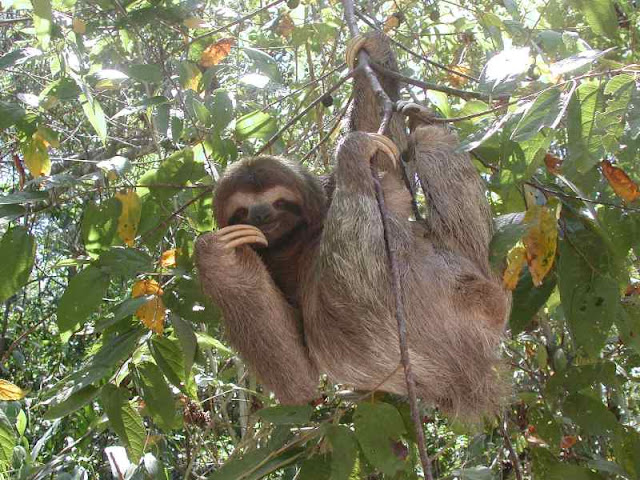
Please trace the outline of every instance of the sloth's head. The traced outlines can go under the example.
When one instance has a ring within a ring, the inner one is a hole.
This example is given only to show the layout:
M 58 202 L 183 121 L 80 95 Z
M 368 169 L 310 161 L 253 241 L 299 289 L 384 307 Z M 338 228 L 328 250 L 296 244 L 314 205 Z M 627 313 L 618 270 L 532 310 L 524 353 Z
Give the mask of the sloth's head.
M 269 249 L 284 247 L 312 232 L 317 232 L 321 228 L 326 209 L 326 203 L 323 189 L 318 180 L 301 166 L 278 157 L 263 156 L 241 160 L 229 167 L 217 186 L 214 199 L 216 221 L 219 227 L 238 224 L 247 224 L 255 226 L 263 232 L 269 243 Z

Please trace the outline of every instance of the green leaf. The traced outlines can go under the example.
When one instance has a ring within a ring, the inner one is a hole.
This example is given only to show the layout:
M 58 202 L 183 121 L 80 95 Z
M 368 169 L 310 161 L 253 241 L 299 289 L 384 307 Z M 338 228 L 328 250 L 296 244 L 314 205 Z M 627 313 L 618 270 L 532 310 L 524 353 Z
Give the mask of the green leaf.
M 2 237 L 0 244 L 0 265 L 2 265 L 2 273 L 0 276 L 0 303 L 3 303 L 28 281 L 35 260 L 36 246 L 36 242 L 34 236 L 30 234 L 26 228 L 22 227 L 15 227 L 8 230 Z
M 3 423 L 0 423 L 0 471 L 9 471 L 13 454 L 13 450 L 17 442 L 13 429 Z
M 236 135 L 241 141 L 249 138 L 266 139 L 270 138 L 276 132 L 276 120 L 267 113 L 258 110 L 243 116 L 237 120 L 236 127 Z
M 144 304 L 154 297 L 151 295 L 146 295 L 127 299 L 112 309 L 113 316 L 104 320 L 102 318 L 96 326 L 96 331 L 102 331 L 124 319 L 131 316 Z
M 145 401 L 146 408 L 148 409 L 156 423 L 164 430 L 169 430 L 178 426 L 175 404 L 175 400 L 168 385 L 165 380 L 163 375 L 158 366 L 150 362 L 144 362 L 135 368 L 138 389 Z
M 233 103 L 228 91 L 225 89 L 217 89 L 212 92 L 210 100 L 207 101 L 207 106 L 213 118 L 213 126 L 216 132 L 219 133 L 233 120 L 234 114 L 234 110 Z
M 85 208 L 81 226 L 83 240 L 86 250 L 91 254 L 96 255 L 107 250 L 114 244 L 119 242 L 119 238 L 117 234 L 118 219 L 121 211 L 121 203 L 113 197 L 108 200 L 99 204 L 91 203 Z
M 491 264 L 494 268 L 498 268 L 503 261 L 511 248 L 522 238 L 528 227 L 527 225 L 523 223 L 524 217 L 524 212 L 520 212 L 503 215 L 495 219 L 495 231 L 490 244 L 490 260 Z
M 151 83 L 158 83 L 162 82 L 163 78 L 162 70 L 159 66 L 150 64 L 135 64 L 129 66 L 127 72 L 130 77 L 140 81 Z
M 567 127 L 568 139 L 569 165 L 576 169 L 580 173 L 584 174 L 593 168 L 600 160 L 604 151 L 602 144 L 602 138 L 596 128 L 595 120 L 597 112 L 603 111 L 604 105 L 603 89 L 596 82 L 591 83 L 582 83 L 570 100 L 568 106 L 568 123 Z
M 0 131 L 4 130 L 12 126 L 22 119 L 25 115 L 25 111 L 20 105 L 3 101 L 0 101 Z
M 6 195 L 0 196 L 0 205 L 11 205 L 31 203 L 35 203 L 39 201 L 44 201 L 49 199 L 49 193 L 45 192 L 37 191 L 35 192 L 17 192 Z
M 133 248 L 128 248 L 116 246 L 102 253 L 95 265 L 103 270 L 108 272 L 113 275 L 128 277 L 132 277 L 139 273 L 149 272 L 153 270 L 153 261 L 151 257 L 143 251 Z
M 57 322 L 61 333 L 69 333 L 74 331 L 86 321 L 90 314 L 97 310 L 108 287 L 110 279 L 108 275 L 98 268 L 94 266 L 89 266 L 72 278 L 59 302 L 57 312 Z
M 398 441 L 402 435 L 407 433 L 401 415 L 395 407 L 386 403 L 375 403 L 363 402 L 358 404 L 354 418 L 355 434 L 365 456 L 370 463 L 386 475 L 393 476 L 411 466 L 408 460 L 403 460 L 396 455 L 392 447 L 394 442 Z
M 150 347 L 153 358 L 173 385 L 179 388 L 188 395 L 196 398 L 196 393 L 194 389 L 193 377 L 185 371 L 184 356 L 178 340 L 166 337 L 154 336 L 151 340 Z
M 619 427 L 618 421 L 613 413 L 609 411 L 605 405 L 599 400 L 587 395 L 579 394 L 572 394 L 564 403 L 564 413 L 574 420 L 588 435 L 612 435 Z
M 584 252 L 577 252 L 575 246 L 566 240 L 561 240 L 559 249 L 560 257 L 557 270 L 559 290 L 562 304 L 574 341 L 578 347 L 582 347 L 590 357 L 597 357 L 607 337 L 619 304 L 619 295 L 617 282 L 608 276 L 604 276 L 594 269 L 594 265 L 587 262 L 588 257 L 584 257 Z
M 534 286 L 531 275 L 528 269 L 524 267 L 520 278 L 512 294 L 512 306 L 509 321 L 509 326 L 512 332 L 512 335 L 516 335 L 526 329 L 540 309 L 544 306 L 556 286 L 556 275 L 552 273 L 548 274 L 544 279 L 542 284 L 538 287 Z
M 53 24 L 52 11 L 50 0 L 32 0 L 33 10 L 33 17 L 36 36 L 43 47 L 46 49 L 49 43 Z
M 134 407 L 128 400 L 128 392 L 113 385 L 108 385 L 103 388 L 101 400 L 110 422 L 111 427 L 125 444 L 131 461 L 136 464 L 139 461 L 143 454 L 146 437 L 146 430 L 144 426 L 143 420 Z
M 100 392 L 101 388 L 90 385 L 82 389 L 73 392 L 65 398 L 63 394 L 61 399 L 57 401 L 51 406 L 47 410 L 43 418 L 46 420 L 52 420 L 64 417 L 69 415 L 81 408 L 96 398 Z
M 297 475 L 298 480 L 333 480 L 331 476 L 331 456 L 319 454 L 306 459 L 302 462 L 298 477 Z
M 279 405 L 277 406 L 264 408 L 255 413 L 265 420 L 277 425 L 300 424 L 305 424 L 309 422 L 314 409 L 309 405 L 289 406 Z
M 611 39 L 617 38 L 618 24 L 618 19 L 612 0 L 573 0 L 576 10 L 583 13 L 587 22 L 595 34 L 609 37 Z
M 358 447 L 356 439 L 353 433 L 348 427 L 341 425 L 327 425 L 327 438 L 332 446 L 331 465 L 331 480 L 349 480 L 356 464 L 358 453 Z
M 211 480 L 258 480 L 264 478 L 268 478 L 268 475 L 292 463 L 302 456 L 305 450 L 299 449 L 294 449 L 286 450 L 277 455 L 271 455 L 267 449 L 258 449 L 250 452 L 244 455 L 240 458 L 236 458 L 232 461 L 228 462 L 221 468 L 208 477 Z
M 23 64 L 30 59 L 38 56 L 42 55 L 42 51 L 38 49 L 30 47 L 14 50 L 0 57 L 0 69 L 4 69 Z
M 106 117 L 99 102 L 95 99 L 88 99 L 84 93 L 80 98 L 80 99 L 84 113 L 103 143 L 106 142 L 107 132 L 107 128 Z
M 531 407 L 528 414 L 528 419 L 531 425 L 535 426 L 535 433 L 538 436 L 550 445 L 552 449 L 557 450 L 559 449 L 563 433 L 562 426 L 558 418 L 556 419 L 546 405 L 541 403 Z
M 559 88 L 552 88 L 552 89 L 544 91 L 531 102 L 529 107 L 524 114 L 518 123 L 511 136 L 511 140 L 520 142 L 534 137 L 542 128 L 552 126 L 561 112 L 562 107 L 561 96 L 561 92 Z
M 179 187 L 175 188 L 166 188 L 167 184 L 180 186 L 185 184 L 189 181 L 196 181 L 206 176 L 203 164 L 195 161 L 193 151 L 190 147 L 177 152 L 170 156 L 162 162 L 157 170 L 147 171 L 138 182 L 141 185 L 148 185 L 150 192 L 154 198 L 160 201 L 166 200 L 182 190 Z M 165 186 L 153 188 L 153 184 L 160 184 Z
M 177 315 L 170 315 L 170 319 L 181 346 L 184 356 L 183 362 L 184 361 L 185 370 L 188 374 L 190 372 L 195 358 L 197 347 L 197 338 L 194 332 L 192 325 Z
M 630 302 L 622 305 L 618 308 L 615 320 L 616 326 L 624 343 L 635 350 L 637 354 L 640 354 L 640 304 L 637 302 Z
M 283 81 L 282 76 L 279 70 L 277 62 L 272 57 L 261 50 L 248 47 L 244 47 L 243 50 L 249 59 L 253 61 L 257 69 L 263 73 L 273 81 L 277 83 L 282 83 Z
M 223 343 L 207 334 L 198 332 L 196 335 L 199 348 L 213 348 L 219 352 L 225 355 L 230 356 L 234 354 L 233 350 L 225 346 Z

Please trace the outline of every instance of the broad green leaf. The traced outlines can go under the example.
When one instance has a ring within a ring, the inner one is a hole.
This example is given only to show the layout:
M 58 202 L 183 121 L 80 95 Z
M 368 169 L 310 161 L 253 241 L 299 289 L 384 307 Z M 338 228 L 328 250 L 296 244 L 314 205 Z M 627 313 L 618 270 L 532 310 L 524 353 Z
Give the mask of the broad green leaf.
M 495 219 L 495 231 L 490 244 L 490 260 L 491 264 L 494 268 L 498 268 L 511 248 L 519 241 L 527 230 L 527 226 L 524 222 L 524 212 L 503 215 Z
M 90 385 L 72 393 L 67 398 L 62 398 L 49 407 L 44 415 L 44 419 L 51 420 L 68 416 L 96 398 L 100 392 L 100 388 Z
M 549 127 L 554 124 L 561 111 L 562 104 L 561 99 L 561 93 L 559 88 L 554 88 L 545 91 L 536 97 L 531 103 L 529 107 L 521 118 L 511 136 L 512 141 L 525 141 L 535 136 L 543 127 Z
M 90 314 L 97 310 L 108 287 L 110 278 L 99 268 L 95 266 L 89 266 L 72 278 L 59 302 L 57 312 L 57 322 L 61 333 L 71 333 L 81 326 L 88 318 Z
M 356 464 L 356 460 L 358 455 L 358 447 L 356 439 L 353 432 L 347 427 L 342 425 L 327 425 L 327 438 L 332 448 L 331 463 L 331 480 L 349 480 Z
M 162 82 L 163 76 L 161 68 L 159 66 L 150 64 L 135 64 L 129 66 L 128 70 L 128 74 L 130 77 L 140 81 L 151 83 L 158 83 Z
M 229 356 L 234 354 L 233 350 L 225 346 L 223 343 L 207 334 L 198 332 L 196 335 L 199 348 L 213 348 L 219 352 L 225 355 Z
M 330 455 L 326 455 L 318 454 L 306 459 L 301 462 L 300 470 L 298 476 L 297 476 L 299 480 L 332 480 L 331 475 L 331 467 L 332 463 Z
M 604 51 L 592 49 L 587 49 L 550 65 L 550 70 L 552 74 L 558 76 L 570 72 L 593 62 L 600 57 L 606 54 L 609 50 Z
M 624 304 L 623 304 L 618 308 L 615 320 L 615 323 L 621 338 L 626 345 L 632 348 L 640 355 L 640 305 L 636 302 L 629 302 Z
M 119 241 L 117 234 L 118 219 L 121 211 L 121 203 L 113 197 L 99 204 L 91 203 L 85 208 L 82 221 L 82 235 L 84 244 L 86 249 L 90 254 L 95 255 L 108 250 L 113 245 Z
M 52 10 L 50 0 L 31 0 L 33 7 L 33 17 L 36 36 L 44 49 L 48 48 L 53 25 Z
M 365 456 L 370 463 L 386 475 L 393 476 L 410 467 L 409 461 L 399 458 L 392 449 L 393 442 L 399 441 L 402 435 L 407 433 L 401 415 L 395 407 L 386 403 L 376 403 L 362 402 L 358 404 L 354 418 L 355 434 Z
M 502 51 L 491 57 L 486 64 L 481 74 L 480 79 L 479 89 L 485 91 L 494 95 L 511 93 L 517 86 L 519 81 L 526 73 L 530 67 L 529 50 L 528 46 L 519 48 L 509 48 Z
M 576 10 L 583 13 L 587 22 L 595 34 L 609 37 L 611 39 L 615 39 L 618 31 L 618 18 L 612 0 L 573 0 Z
M 535 427 L 535 435 L 539 437 L 550 445 L 552 449 L 557 450 L 559 449 L 563 433 L 561 419 L 556 419 L 547 406 L 542 403 L 540 403 L 531 407 L 529 411 L 528 420 L 531 425 Z
M 282 425 L 291 424 L 305 424 L 309 422 L 314 409 L 309 405 L 291 406 L 279 405 L 277 406 L 264 408 L 258 411 L 257 415 L 264 419 L 274 424 Z
M 244 47 L 243 50 L 249 59 L 253 61 L 257 69 L 263 73 L 276 83 L 282 83 L 283 81 L 282 76 L 279 70 L 277 62 L 269 55 L 263 51 L 248 47 Z
M 24 117 L 26 112 L 24 110 L 20 105 L 3 101 L 0 101 L 0 132 L 14 125 Z
M 190 373 L 195 358 L 197 347 L 197 338 L 194 332 L 192 324 L 186 321 L 177 315 L 171 315 L 170 318 L 172 324 L 181 346 L 184 357 L 185 372 Z
M 636 478 L 640 477 L 640 435 L 635 428 L 627 426 L 621 428 L 619 433 L 614 440 L 614 449 L 616 457 L 616 463 L 623 467 L 628 474 L 630 478 Z
M 184 356 L 178 340 L 154 335 L 151 340 L 150 345 L 151 352 L 155 361 L 162 370 L 163 373 L 173 385 L 181 389 L 186 394 L 195 398 L 196 394 L 192 375 L 186 373 L 184 362 Z
M 0 471 L 9 471 L 13 454 L 13 450 L 17 442 L 14 430 L 8 425 L 3 422 L 0 425 Z
M 527 329 L 538 312 L 545 304 L 556 286 L 556 275 L 552 274 L 546 276 L 541 286 L 535 287 L 528 269 L 523 269 L 521 276 L 515 288 L 512 293 L 512 306 L 509 321 L 509 326 L 514 336 Z
M 604 151 L 602 144 L 602 138 L 596 127 L 595 120 L 597 112 L 603 111 L 604 105 L 603 90 L 598 83 L 591 83 L 582 83 L 569 102 L 568 107 L 567 131 L 568 135 L 568 165 L 572 166 L 580 173 L 584 174 L 594 167 L 600 160 Z
M 38 191 L 32 192 L 27 192 L 23 191 L 21 192 L 17 192 L 5 195 L 0 195 L 0 205 L 13 205 L 31 203 L 36 203 L 40 201 L 44 201 L 49 199 L 49 193 L 45 192 Z
M 8 230 L 2 237 L 0 244 L 0 265 L 2 265 L 2 273 L 0 276 L 0 303 L 4 302 L 15 293 L 21 287 L 27 282 L 34 263 L 36 250 L 36 242 L 34 237 L 25 227 L 15 227 Z
M 618 421 L 613 413 L 598 399 L 582 394 L 571 394 L 564 404 L 564 412 L 578 424 L 582 428 L 584 432 L 590 435 L 612 435 L 619 427 Z
M 233 120 L 234 112 L 233 103 L 228 91 L 224 89 L 215 89 L 210 98 L 207 102 L 207 106 L 213 118 L 213 126 L 216 132 L 220 132 Z
M 150 362 L 144 362 L 135 368 L 138 390 L 144 399 L 146 407 L 151 414 L 155 422 L 164 430 L 169 430 L 178 426 L 175 404 L 176 401 L 158 366 Z
M 132 277 L 140 273 L 149 272 L 153 270 L 153 260 L 148 254 L 138 249 L 115 246 L 102 253 L 95 265 L 99 267 L 104 271 L 108 271 L 112 275 L 127 277 Z
M 263 139 L 268 139 L 276 132 L 276 120 L 267 113 L 258 110 L 243 116 L 237 120 L 236 127 L 236 136 L 241 140 L 252 138 Z
M 195 162 L 192 148 L 188 148 L 175 153 L 163 161 L 158 169 L 146 172 L 138 182 L 141 185 L 148 185 L 149 191 L 157 200 L 162 201 L 171 197 L 182 190 L 179 187 L 175 188 L 165 188 L 169 185 L 183 186 L 189 181 L 194 182 L 206 176 L 206 172 L 202 163 Z M 143 206 L 143 217 L 144 215 L 144 204 Z M 153 185 L 161 185 L 156 187 Z
M 564 239 L 560 244 L 560 258 L 557 271 L 558 275 L 558 283 L 562 304 L 575 342 L 578 347 L 582 347 L 589 356 L 596 357 L 603 346 L 616 313 L 619 301 L 619 295 L 617 281 L 594 270 L 594 266 L 588 263 L 583 252 L 576 251 L 575 247 Z
M 23 48 L 14 50 L 0 57 L 0 70 L 15 66 L 20 65 L 32 58 L 42 55 L 42 51 L 38 49 L 30 47 L 26 47 L 28 48 Z
M 80 101 L 85 115 L 103 143 L 106 142 L 107 132 L 107 128 L 106 117 L 99 102 L 95 99 L 88 99 L 86 95 L 80 95 Z
M 122 302 L 112 309 L 113 315 L 112 317 L 105 319 L 100 319 L 96 326 L 96 331 L 102 331 L 128 317 L 130 317 L 143 305 L 152 300 L 153 296 L 151 295 L 145 295 L 135 298 L 130 298 Z
M 143 453 L 146 436 L 146 431 L 142 418 L 128 400 L 128 391 L 110 384 L 104 387 L 101 399 L 103 407 L 109 419 L 110 425 L 126 446 L 131 461 L 137 463 Z

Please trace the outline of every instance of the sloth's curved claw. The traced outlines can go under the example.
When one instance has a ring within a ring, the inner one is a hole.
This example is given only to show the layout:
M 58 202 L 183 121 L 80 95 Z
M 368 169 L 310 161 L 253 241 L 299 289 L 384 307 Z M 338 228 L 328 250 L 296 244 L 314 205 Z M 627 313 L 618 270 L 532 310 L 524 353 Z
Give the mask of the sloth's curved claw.
M 268 242 L 262 231 L 251 225 L 239 224 L 225 227 L 216 232 L 219 241 L 223 243 L 225 249 L 232 249 L 245 244 L 257 244 L 265 247 L 268 246 Z
M 400 153 L 398 148 L 394 142 L 388 137 L 384 135 L 376 133 L 369 133 L 366 135 L 370 136 L 376 145 L 378 150 L 385 154 L 385 155 L 391 159 L 394 168 L 397 167 L 398 161 L 400 157 Z
M 349 69 L 355 69 L 356 63 L 358 53 L 363 46 L 367 39 L 366 35 L 357 35 L 350 40 L 347 45 L 345 54 L 346 56 L 346 62 Z
M 410 118 L 410 129 L 413 130 L 417 124 L 423 123 L 424 124 L 431 124 L 436 117 L 430 109 L 420 104 L 410 101 L 398 101 L 396 104 L 396 111 Z

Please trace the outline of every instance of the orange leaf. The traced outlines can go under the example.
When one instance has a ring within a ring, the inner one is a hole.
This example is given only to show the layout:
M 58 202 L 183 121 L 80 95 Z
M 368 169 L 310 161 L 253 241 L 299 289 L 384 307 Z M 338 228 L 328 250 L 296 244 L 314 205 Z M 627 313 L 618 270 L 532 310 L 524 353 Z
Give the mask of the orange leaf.
M 76 17 L 75 16 L 72 20 L 72 29 L 75 33 L 80 34 L 85 34 L 86 32 L 86 23 L 82 20 Z
M 634 201 L 640 197 L 640 193 L 638 185 L 621 169 L 612 165 L 609 161 L 605 160 L 601 162 L 601 164 L 603 173 L 615 193 L 622 198 L 625 202 L 630 203 Z
M 519 280 L 520 274 L 525 262 L 525 250 L 523 246 L 517 246 L 510 251 L 507 257 L 507 267 L 503 276 L 503 286 L 510 290 L 514 290 Z
M 25 397 L 26 393 L 22 389 L 15 385 L 5 380 L 0 379 L 0 400 L 5 401 L 14 401 L 19 400 Z
M 294 23 L 290 15 L 288 13 L 281 16 L 279 20 L 276 28 L 276 32 L 280 35 L 284 37 L 290 37 L 295 29 Z
M 466 77 L 459 75 L 450 72 L 448 75 L 448 79 L 452 86 L 459 88 L 463 86 L 468 83 L 468 79 Z M 462 65 L 450 65 L 449 68 L 455 72 L 457 72 L 468 75 L 472 71 L 469 67 Z
M 206 68 L 219 64 L 230 52 L 235 40 L 232 38 L 224 38 L 215 43 L 208 46 L 203 52 L 200 59 L 200 64 Z
M 383 27 L 383 31 L 386 33 L 398 27 L 401 23 L 401 17 L 398 13 L 394 13 L 385 19 Z
M 547 153 L 544 159 L 545 164 L 548 171 L 553 174 L 556 175 L 560 173 L 560 168 L 562 164 L 562 159 L 559 158 L 551 154 Z
M 163 291 L 159 284 L 155 280 L 151 279 L 138 280 L 140 281 L 135 282 L 132 288 L 132 297 L 134 298 L 139 297 L 145 295 L 162 295 Z
M 176 261 L 176 256 L 180 254 L 180 249 L 171 249 L 162 253 L 160 263 L 161 267 L 175 267 L 177 262 Z
M 534 205 L 527 210 L 523 221 L 529 225 L 528 231 L 523 238 L 523 242 L 526 248 L 526 256 L 533 282 L 535 286 L 540 286 L 545 276 L 549 272 L 553 265 L 555 257 L 557 244 L 557 225 L 555 212 L 547 206 Z
M 567 436 L 563 436 L 560 443 L 560 447 L 563 449 L 568 449 L 574 446 L 577 442 L 577 437 L 575 436 L 565 435 Z

